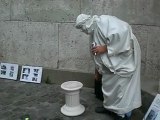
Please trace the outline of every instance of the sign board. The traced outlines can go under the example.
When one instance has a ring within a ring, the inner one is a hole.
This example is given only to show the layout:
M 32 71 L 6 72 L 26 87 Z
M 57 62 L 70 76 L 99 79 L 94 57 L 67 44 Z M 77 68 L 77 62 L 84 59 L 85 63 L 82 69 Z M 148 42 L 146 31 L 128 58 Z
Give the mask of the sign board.
M 157 94 L 152 103 L 144 117 L 143 120 L 160 120 L 160 94 Z
M 38 67 L 28 66 L 22 66 L 21 74 L 20 81 L 28 82 L 39 83 L 41 82 L 42 71 L 42 67 Z
M 0 65 L 0 76 L 1 78 L 5 78 L 10 79 L 17 80 L 18 70 L 18 64 L 3 63 L 2 63 Z

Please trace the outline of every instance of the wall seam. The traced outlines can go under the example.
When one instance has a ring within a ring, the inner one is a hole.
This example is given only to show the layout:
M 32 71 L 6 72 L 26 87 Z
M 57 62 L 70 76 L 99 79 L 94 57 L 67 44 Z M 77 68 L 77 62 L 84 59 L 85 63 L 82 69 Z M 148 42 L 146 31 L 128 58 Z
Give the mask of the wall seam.
M 82 5 L 81 0 L 80 1 L 80 15 L 82 11 L 81 10 L 81 3 Z
M 12 0 L 10 2 L 10 16 L 8 17 L 10 17 L 8 21 L 11 21 L 11 15 L 12 13 L 11 12 Z M 5 19 L 5 21 L 6 21 L 6 20 Z
M 143 24 L 129 24 L 132 25 L 139 25 L 143 26 L 156 27 L 160 27 L 159 25 L 155 25 Z
M 59 23 L 58 25 L 58 29 L 57 27 L 58 31 L 58 58 L 57 65 L 57 69 L 59 69 L 59 50 L 60 52 L 59 47 Z
M 39 23 L 37 22 L 41 23 L 39 22 L 46 23 L 56 23 L 54 24 L 63 23 L 76 23 L 74 22 L 58 22 L 46 21 L 30 21 L 18 20 L 5 20 L 5 21 L 9 22 L 7 21 L 18 22 L 34 22 L 32 23 L 36 22 Z

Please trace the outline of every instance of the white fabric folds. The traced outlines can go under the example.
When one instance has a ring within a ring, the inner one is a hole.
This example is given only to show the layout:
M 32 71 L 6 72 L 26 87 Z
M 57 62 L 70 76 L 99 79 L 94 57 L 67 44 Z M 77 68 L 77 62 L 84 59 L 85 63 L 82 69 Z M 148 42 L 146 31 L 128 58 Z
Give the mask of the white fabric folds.
M 104 107 L 118 114 L 124 114 L 132 110 L 141 106 L 141 98 L 140 81 L 140 77 L 141 55 L 141 51 L 138 42 L 136 38 L 132 32 L 132 30 L 129 24 L 113 16 L 106 15 L 103 15 L 99 16 L 95 16 L 85 21 L 82 26 L 81 29 L 85 28 L 90 29 L 88 28 L 87 28 L 88 24 L 94 29 L 92 33 L 91 32 L 92 37 L 91 42 L 96 42 L 97 45 L 107 45 L 108 50 L 109 51 L 103 54 L 94 56 L 94 60 L 97 68 L 102 75 L 102 89 L 104 96 Z M 91 21 L 93 25 L 91 25 L 90 21 Z M 78 23 L 75 24 L 79 25 Z

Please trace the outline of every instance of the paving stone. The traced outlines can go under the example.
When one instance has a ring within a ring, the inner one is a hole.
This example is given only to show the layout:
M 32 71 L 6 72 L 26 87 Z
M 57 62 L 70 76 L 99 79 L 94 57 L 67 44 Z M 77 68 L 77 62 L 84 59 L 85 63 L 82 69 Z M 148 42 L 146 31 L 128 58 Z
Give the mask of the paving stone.
M 85 112 L 82 114 L 78 116 L 73 117 L 69 117 L 62 114 L 60 110 L 61 108 L 65 103 L 65 95 L 63 91 L 60 87 L 59 85 L 52 84 L 48 84 L 40 83 L 42 84 L 26 83 L 18 81 L 14 81 L 10 80 L 0 79 L 0 120 L 22 120 L 25 116 L 29 116 L 31 120 L 112 120 L 114 119 L 110 116 L 106 114 L 99 114 L 95 113 L 95 107 L 100 106 L 102 105 L 102 101 L 99 100 L 95 98 L 94 91 L 92 88 L 88 88 L 84 87 L 80 90 L 80 103 L 85 106 Z M 133 120 L 141 120 L 142 116 L 142 114 L 140 118 L 138 115 L 140 112 L 136 111 L 133 118 L 137 118 Z

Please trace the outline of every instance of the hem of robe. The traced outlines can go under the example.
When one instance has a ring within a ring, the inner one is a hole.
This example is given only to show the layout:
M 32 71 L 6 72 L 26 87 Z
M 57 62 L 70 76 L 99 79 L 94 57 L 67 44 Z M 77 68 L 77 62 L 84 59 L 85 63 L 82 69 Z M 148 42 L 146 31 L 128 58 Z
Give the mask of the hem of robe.
M 127 108 L 119 108 L 115 106 L 105 106 L 104 104 L 104 108 L 106 108 L 108 110 L 113 112 L 117 114 L 125 114 L 131 111 L 140 107 L 141 107 L 142 103 L 138 103 L 140 102 L 136 103 L 135 103 L 131 106 Z

